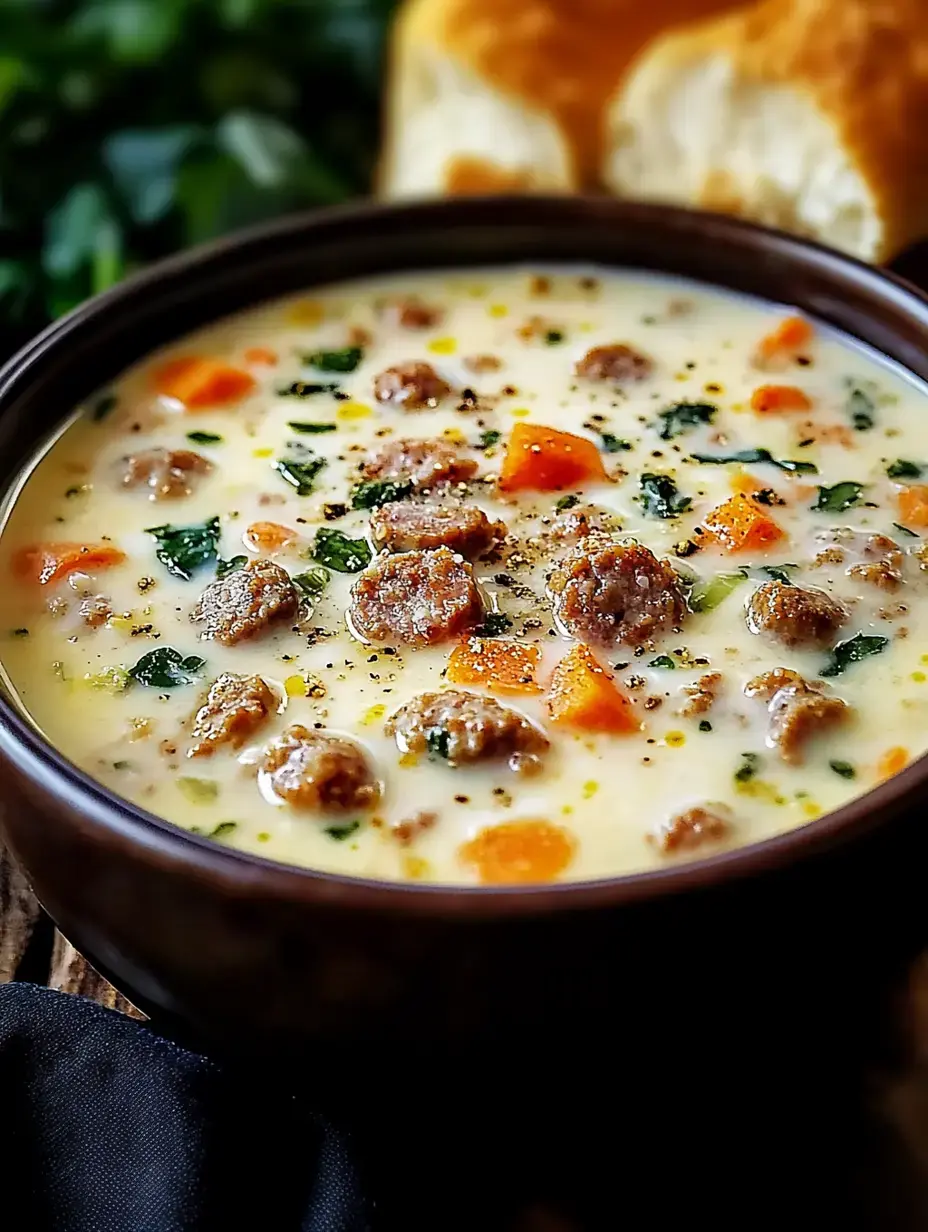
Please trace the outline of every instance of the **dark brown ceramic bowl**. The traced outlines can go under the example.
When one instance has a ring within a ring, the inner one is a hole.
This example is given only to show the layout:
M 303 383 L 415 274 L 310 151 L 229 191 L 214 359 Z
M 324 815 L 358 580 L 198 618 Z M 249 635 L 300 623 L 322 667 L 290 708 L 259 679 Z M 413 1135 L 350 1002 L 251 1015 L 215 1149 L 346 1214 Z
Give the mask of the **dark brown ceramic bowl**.
M 376 1038 L 386 1045 L 505 1037 L 521 1027 L 542 1035 L 628 1013 L 659 985 L 706 988 L 711 973 L 727 984 L 744 980 L 745 940 L 766 981 L 786 978 L 815 935 L 867 945 L 905 899 L 904 882 L 921 835 L 911 820 L 928 778 L 925 758 L 859 800 L 797 831 L 730 854 L 639 875 L 541 888 L 448 888 L 371 882 L 279 865 L 195 838 L 121 800 L 80 772 L 35 733 L 7 697 L 0 704 L 5 834 L 48 912 L 68 938 L 146 1010 L 216 1041 Z M 383 271 L 526 261 L 587 261 L 667 272 L 791 304 L 840 328 L 928 379 L 928 300 L 909 285 L 824 249 L 721 217 L 603 200 L 521 198 L 360 207 L 291 218 L 163 263 L 74 311 L 25 348 L 0 374 L 0 481 L 5 489 L 66 411 L 151 350 L 227 313 L 316 284 Z M 892 881 L 886 906 L 874 911 L 874 890 Z

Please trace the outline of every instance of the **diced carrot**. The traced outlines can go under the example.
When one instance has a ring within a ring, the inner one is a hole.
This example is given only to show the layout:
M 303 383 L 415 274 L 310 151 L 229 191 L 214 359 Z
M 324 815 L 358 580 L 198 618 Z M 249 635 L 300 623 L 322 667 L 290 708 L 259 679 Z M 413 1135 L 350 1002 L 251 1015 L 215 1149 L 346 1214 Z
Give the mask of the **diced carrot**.
M 541 690 L 535 678 L 541 654 L 539 647 L 519 642 L 473 637 L 453 649 L 448 662 L 447 679 L 455 684 L 482 685 L 491 690 L 509 693 L 536 693 Z
M 246 396 L 254 389 L 256 382 L 251 374 L 215 359 L 194 356 L 173 360 L 160 367 L 154 374 L 154 384 L 158 393 L 177 399 L 189 409 L 199 409 L 236 403 Z
M 763 414 L 811 410 L 813 404 L 810 398 L 798 387 L 781 385 L 763 385 L 754 390 L 751 399 L 751 406 L 754 411 Z
M 895 746 L 883 753 L 877 762 L 877 771 L 880 779 L 887 779 L 902 771 L 909 762 L 909 754 L 906 748 L 899 746 Z
M 755 355 L 755 362 L 760 364 L 781 359 L 789 359 L 811 343 L 814 337 L 814 328 L 805 318 L 794 315 L 785 318 L 759 342 Z
M 757 550 L 775 542 L 784 537 L 784 533 L 777 523 L 754 501 L 749 497 L 739 493 L 712 510 L 703 521 L 704 530 L 729 552 Z
M 901 521 L 907 526 L 913 526 L 921 528 L 928 527 L 928 485 L 918 484 L 901 489 L 898 494 L 898 503 Z
M 277 364 L 278 360 L 278 354 L 273 350 L 266 347 L 257 346 L 252 348 L 247 349 L 244 353 L 244 360 L 251 364 L 272 366 Z
M 519 423 L 513 428 L 502 465 L 499 484 L 501 490 L 511 492 L 526 489 L 541 491 L 556 491 L 590 481 L 605 481 L 607 477 L 598 448 L 587 439 L 551 428 L 529 423 Z
M 765 488 L 765 484 L 751 473 L 739 470 L 735 470 L 732 474 L 730 482 L 731 489 L 735 493 L 741 493 L 748 496 Z
M 43 585 L 57 581 L 76 571 L 91 573 L 117 565 L 126 559 L 124 552 L 110 544 L 84 544 L 68 542 L 56 543 L 46 543 L 21 549 L 14 558 L 14 570 L 20 577 Z
M 642 728 L 630 701 L 616 686 L 612 677 L 598 662 L 587 646 L 579 645 L 571 649 L 557 665 L 552 676 L 547 702 L 552 721 L 590 732 L 606 732 L 616 734 L 637 732 Z
M 475 868 L 480 881 L 485 884 L 526 884 L 550 882 L 566 869 L 572 860 L 577 846 L 575 838 L 567 829 L 544 820 L 525 820 L 503 823 L 485 828 L 458 850 L 461 860 Z
M 259 521 L 248 526 L 242 536 L 245 546 L 256 552 L 265 552 L 271 554 L 282 550 L 297 539 L 297 533 L 288 527 L 273 522 Z

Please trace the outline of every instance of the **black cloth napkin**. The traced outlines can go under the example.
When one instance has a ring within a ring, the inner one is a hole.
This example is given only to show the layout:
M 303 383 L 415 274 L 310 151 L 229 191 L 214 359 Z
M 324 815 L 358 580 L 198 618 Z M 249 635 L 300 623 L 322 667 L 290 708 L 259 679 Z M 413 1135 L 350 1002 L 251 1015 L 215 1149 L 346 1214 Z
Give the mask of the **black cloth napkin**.
M 132 1020 L 83 999 L 27 984 L 0 986 L 0 1227 L 43 1232 L 209 1232 L 213 1229 L 253 1229 L 266 1232 L 369 1232 L 369 1215 L 349 1143 L 300 1099 L 262 1081 L 258 1073 L 231 1073 L 210 1060 L 180 1048 Z

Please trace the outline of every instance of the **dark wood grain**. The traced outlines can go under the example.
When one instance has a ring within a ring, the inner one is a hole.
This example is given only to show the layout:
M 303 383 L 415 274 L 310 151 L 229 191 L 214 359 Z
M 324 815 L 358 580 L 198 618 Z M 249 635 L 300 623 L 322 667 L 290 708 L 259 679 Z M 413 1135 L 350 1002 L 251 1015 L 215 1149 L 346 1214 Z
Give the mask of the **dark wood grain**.
M 0 983 L 9 982 L 15 978 L 25 955 L 37 923 L 41 915 L 41 910 L 23 875 L 0 844 Z
M 49 987 L 66 993 L 84 996 L 106 1007 L 139 1019 L 145 1019 L 144 1015 L 98 973 L 56 929 L 50 962 L 48 982 Z

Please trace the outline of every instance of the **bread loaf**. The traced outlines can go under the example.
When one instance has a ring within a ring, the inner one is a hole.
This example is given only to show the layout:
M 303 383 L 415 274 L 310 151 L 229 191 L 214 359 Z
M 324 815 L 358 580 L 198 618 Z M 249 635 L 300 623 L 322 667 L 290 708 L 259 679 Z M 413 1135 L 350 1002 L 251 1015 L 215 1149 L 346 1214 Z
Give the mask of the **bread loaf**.
M 928 0 L 765 0 L 757 5 L 664 35 L 642 53 L 609 105 L 603 179 L 618 195 L 695 205 L 736 214 L 817 239 L 868 260 L 882 261 L 928 232 Z
M 736 0 L 408 0 L 399 13 L 392 34 L 383 156 L 379 176 L 379 190 L 387 196 L 494 191 L 571 191 L 596 185 L 603 162 L 603 124 L 605 107 L 633 58 L 654 36 L 685 21 L 731 9 Z

